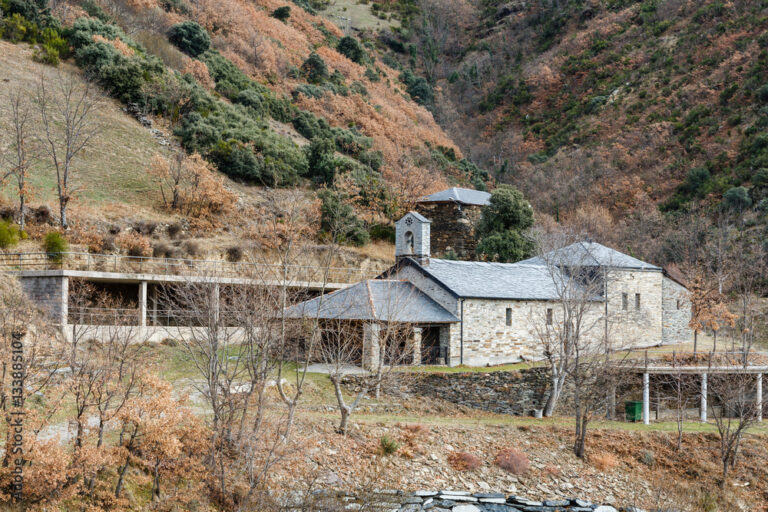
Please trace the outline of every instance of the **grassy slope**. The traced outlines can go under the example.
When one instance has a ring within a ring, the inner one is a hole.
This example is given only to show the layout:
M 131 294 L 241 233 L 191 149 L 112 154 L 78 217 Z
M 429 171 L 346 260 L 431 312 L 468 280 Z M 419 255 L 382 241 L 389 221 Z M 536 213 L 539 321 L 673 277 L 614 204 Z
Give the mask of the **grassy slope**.
M 75 162 L 76 171 L 72 178 L 73 186 L 81 191 L 76 194 L 76 205 L 91 207 L 100 207 L 111 205 L 126 214 L 130 204 L 130 214 L 146 213 L 150 210 L 154 201 L 153 186 L 145 170 L 152 155 L 164 149 L 148 130 L 122 111 L 122 106 L 112 99 L 105 99 L 103 105 L 96 110 L 95 121 L 102 127 L 102 131 L 94 143 Z M 61 64 L 57 69 L 31 61 L 32 51 L 27 44 L 14 45 L 5 41 L 0 41 L 0 67 L 3 71 L 3 80 L 0 84 L 0 128 L 4 132 L 10 128 L 7 99 L 7 90 L 21 87 L 33 93 L 42 75 L 51 80 L 59 73 L 69 76 L 81 76 L 80 71 L 71 64 Z M 46 159 L 42 159 L 36 166 L 31 178 L 36 194 L 33 204 L 44 202 L 53 206 L 56 196 L 56 178 Z M 13 197 L 13 191 L 7 187 L 3 192 L 6 199 Z

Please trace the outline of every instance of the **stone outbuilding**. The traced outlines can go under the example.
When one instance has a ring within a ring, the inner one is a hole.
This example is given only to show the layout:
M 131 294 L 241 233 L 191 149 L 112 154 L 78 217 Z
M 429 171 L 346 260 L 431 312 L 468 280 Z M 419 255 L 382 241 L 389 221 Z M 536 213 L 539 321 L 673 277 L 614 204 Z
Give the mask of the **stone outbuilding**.
M 475 228 L 480 219 L 483 207 L 489 204 L 491 194 L 487 192 L 463 188 L 454 187 L 424 197 L 417 202 L 416 211 L 425 217 L 431 219 L 431 234 L 430 239 L 431 251 L 434 256 L 441 257 L 449 256 L 453 259 L 472 260 L 476 257 L 475 249 L 477 244 Z

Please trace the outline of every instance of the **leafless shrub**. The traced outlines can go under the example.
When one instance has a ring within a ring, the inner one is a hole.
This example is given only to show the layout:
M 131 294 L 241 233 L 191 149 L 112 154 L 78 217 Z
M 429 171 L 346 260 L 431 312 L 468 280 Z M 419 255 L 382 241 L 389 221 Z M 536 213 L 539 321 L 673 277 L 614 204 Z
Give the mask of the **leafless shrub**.
M 521 475 L 527 472 L 531 466 L 528 458 L 525 453 L 513 448 L 509 448 L 500 451 L 496 454 L 494 462 L 499 467 L 515 475 Z

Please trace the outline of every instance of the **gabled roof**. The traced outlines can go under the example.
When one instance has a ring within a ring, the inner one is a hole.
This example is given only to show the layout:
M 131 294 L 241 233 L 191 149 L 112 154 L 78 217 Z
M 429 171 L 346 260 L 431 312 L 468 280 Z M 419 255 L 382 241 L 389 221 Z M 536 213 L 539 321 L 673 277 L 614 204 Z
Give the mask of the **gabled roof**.
M 287 316 L 294 318 L 318 318 L 332 320 L 352 320 L 415 323 L 419 324 L 434 323 L 448 323 L 459 322 L 458 318 L 449 312 L 431 298 L 406 281 L 381 279 L 363 281 L 352 286 L 298 304 L 287 309 Z
M 514 263 L 471 262 L 436 259 L 431 258 L 428 265 L 423 266 L 409 258 L 402 260 L 400 264 L 411 264 L 441 285 L 458 298 L 471 298 L 525 300 L 558 300 L 560 296 L 549 268 L 541 265 Z M 395 272 L 394 268 L 387 273 Z M 594 300 L 601 300 L 597 296 Z
M 522 264 L 545 265 L 549 262 L 554 264 L 566 266 L 587 266 L 629 269 L 654 270 L 663 270 L 659 267 L 652 265 L 598 243 L 589 241 L 575 243 L 570 245 L 550 252 L 543 256 L 537 256 L 517 263 Z
M 450 201 L 470 205 L 477 205 L 484 206 L 489 204 L 491 194 L 487 192 L 464 188 L 453 187 L 424 197 L 418 201 L 422 203 L 431 202 L 446 202 Z
M 433 222 L 429 219 L 428 219 L 419 213 L 415 211 L 409 211 L 409 212 L 398 220 L 397 223 L 399 223 L 403 220 L 410 215 L 416 218 L 418 221 L 428 223 L 429 223 Z

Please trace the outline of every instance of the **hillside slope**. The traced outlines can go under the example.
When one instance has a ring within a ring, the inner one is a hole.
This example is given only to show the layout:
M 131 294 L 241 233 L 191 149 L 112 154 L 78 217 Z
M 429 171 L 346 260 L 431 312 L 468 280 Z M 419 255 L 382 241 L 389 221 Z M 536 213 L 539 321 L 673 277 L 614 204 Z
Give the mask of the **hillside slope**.
M 561 219 L 574 215 L 577 209 L 606 207 L 614 220 L 685 211 L 698 201 L 709 207 L 719 204 L 729 190 L 738 206 L 757 210 L 767 193 L 768 175 L 765 149 L 768 91 L 768 8 L 761 2 L 623 0 L 546 2 L 403 0 L 399 4 L 417 5 L 420 11 L 405 30 L 379 34 L 382 49 L 429 77 L 435 86 L 434 115 L 467 155 L 496 172 L 498 179 L 521 187 L 539 212 Z M 651 224 L 668 222 L 654 217 Z
M 94 120 L 100 127 L 95 147 L 84 152 L 82 158 L 76 161 L 76 168 L 73 174 L 73 184 L 76 191 L 73 198 L 74 207 L 99 208 L 112 214 L 121 215 L 127 213 L 120 208 L 132 204 L 132 213 L 139 215 L 158 215 L 154 187 L 146 171 L 149 161 L 155 153 L 164 151 L 164 145 L 137 121 L 123 111 L 123 107 L 116 101 L 105 98 L 100 107 L 96 110 Z M 0 84 L 0 130 L 9 135 L 11 129 L 8 96 L 9 92 L 18 88 L 34 92 L 38 86 L 42 77 L 49 81 L 58 74 L 80 81 L 84 80 L 79 70 L 71 64 L 62 64 L 55 70 L 49 66 L 32 61 L 33 50 L 27 45 L 0 41 L 0 66 L 3 70 L 3 78 Z M 40 157 L 30 175 L 33 192 L 31 200 L 33 205 L 46 204 L 53 206 L 57 197 L 55 175 L 47 169 L 47 162 Z M 2 193 L 7 202 L 13 201 L 13 191 L 7 186 Z M 129 146 L 124 141 L 132 141 Z

